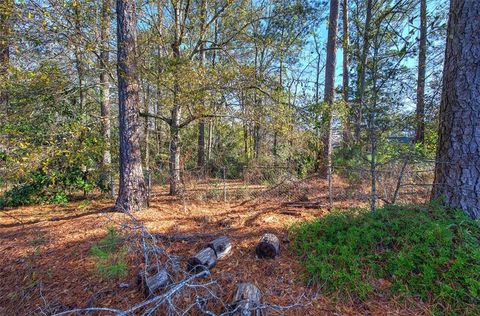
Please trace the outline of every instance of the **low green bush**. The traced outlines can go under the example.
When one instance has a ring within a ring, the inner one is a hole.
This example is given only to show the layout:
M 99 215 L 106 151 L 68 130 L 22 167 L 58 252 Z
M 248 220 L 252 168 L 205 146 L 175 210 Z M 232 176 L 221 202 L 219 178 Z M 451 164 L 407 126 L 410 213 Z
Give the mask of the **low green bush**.
M 114 227 L 107 227 L 107 235 L 96 244 L 91 247 L 91 253 L 96 261 L 96 270 L 99 275 L 105 278 L 119 278 L 125 276 L 127 273 L 127 269 L 126 258 L 127 250 L 124 244 L 124 241 L 122 237 Z
M 455 314 L 480 314 L 480 222 L 472 220 L 461 211 L 446 209 L 433 204 L 424 206 L 385 206 L 374 213 L 364 210 L 335 211 L 328 215 L 312 222 L 298 224 L 291 229 L 294 249 L 301 258 L 306 269 L 308 281 L 321 285 L 326 292 L 332 294 L 347 294 L 363 300 L 372 294 L 393 295 L 398 298 L 416 298 L 433 305 L 432 313 Z
M 67 192 L 82 191 L 86 193 L 91 191 L 94 186 L 94 178 L 87 173 L 82 171 L 80 167 L 75 166 L 67 168 L 61 172 L 53 170 L 46 172 L 41 169 L 30 172 L 20 180 L 21 183 L 14 186 L 0 197 L 0 208 L 5 207 L 15 207 L 17 206 L 44 203 L 63 204 L 69 201 Z

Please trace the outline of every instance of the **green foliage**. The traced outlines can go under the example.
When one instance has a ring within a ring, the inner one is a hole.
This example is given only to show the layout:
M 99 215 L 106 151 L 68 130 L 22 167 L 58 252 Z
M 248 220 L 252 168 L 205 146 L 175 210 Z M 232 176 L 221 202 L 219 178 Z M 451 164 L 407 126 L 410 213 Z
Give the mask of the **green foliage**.
M 63 204 L 69 202 L 67 192 L 78 190 L 82 190 L 88 193 L 93 187 L 93 179 L 85 172 L 81 170 L 79 166 L 67 167 L 59 173 L 59 170 L 41 169 L 28 173 L 20 179 L 20 184 L 16 185 L 5 193 L 0 199 L 0 207 L 11 207 L 41 203 L 46 203 Z
M 28 70 L 11 67 L 11 97 L 8 104 L 8 114 L 0 126 L 0 143 L 7 145 L 0 152 L 0 165 L 7 171 L 0 180 L 13 185 L 12 189 L 4 194 L 0 199 L 0 206 L 13 206 L 37 203 L 65 203 L 69 194 L 75 191 L 90 192 L 98 181 L 99 173 L 103 171 L 99 167 L 105 143 L 98 124 L 91 118 L 87 118 L 84 113 L 87 109 L 80 110 L 74 91 L 68 90 L 68 79 L 62 71 L 60 66 L 53 62 L 42 62 Z
M 127 251 L 122 237 L 114 227 L 107 227 L 107 235 L 99 241 L 99 243 L 91 247 L 91 253 L 96 261 L 96 270 L 98 274 L 105 278 L 119 278 L 125 276 L 127 272 L 127 266 L 125 256 L 126 258 Z
M 328 293 L 346 293 L 363 299 L 373 293 L 392 294 L 401 297 L 415 297 L 433 304 L 434 308 L 444 313 L 480 314 L 480 222 L 469 219 L 462 211 L 445 209 L 433 204 L 428 206 L 387 206 L 373 213 L 362 210 L 336 211 L 316 221 L 300 224 L 291 228 L 294 237 L 293 248 L 302 259 L 310 280 L 323 286 Z

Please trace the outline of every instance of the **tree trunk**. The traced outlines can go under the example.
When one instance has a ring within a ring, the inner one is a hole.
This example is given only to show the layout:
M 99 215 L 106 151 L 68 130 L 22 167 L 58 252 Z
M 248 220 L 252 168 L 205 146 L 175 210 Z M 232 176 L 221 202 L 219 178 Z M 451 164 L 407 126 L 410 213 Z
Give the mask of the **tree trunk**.
M 6 111 L 9 99 L 8 86 L 7 88 L 8 80 L 8 70 L 10 62 L 10 43 L 11 21 L 11 16 L 13 8 L 13 0 L 5 0 L 0 6 L 0 113 L 6 113 Z
M 370 26 L 372 15 L 372 0 L 368 0 L 366 10 L 366 17 L 364 29 L 363 40 L 363 45 L 360 58 L 359 68 L 359 72 L 357 86 L 358 84 L 357 93 L 357 102 L 355 129 L 355 134 L 354 136 L 357 143 L 360 141 L 360 137 L 362 117 L 362 110 L 364 99 L 366 80 L 366 75 L 367 59 L 369 48 L 369 36 Z
M 120 169 L 119 167 L 120 177 L 119 193 L 116 203 L 116 208 L 128 212 L 143 209 L 147 203 L 147 198 L 142 166 L 140 146 L 141 132 L 139 117 L 139 84 L 136 60 L 136 25 L 135 4 L 135 0 L 117 0 L 117 32 L 118 70 L 117 68 L 118 80 L 119 118 L 119 134 L 120 150 L 119 155 Z
M 351 113 L 350 112 L 348 101 L 349 85 L 349 57 L 348 59 L 349 51 L 349 21 L 348 16 L 349 12 L 348 5 L 348 0 L 343 0 L 342 10 L 343 26 L 343 36 L 342 40 L 343 56 L 343 61 L 342 65 L 343 69 L 342 78 L 342 98 L 348 110 L 347 113 Z M 345 120 L 344 128 L 343 133 L 343 141 L 345 144 L 349 144 L 351 139 L 350 120 L 350 114 Z
M 377 84 L 378 70 L 378 53 L 380 45 L 377 32 L 374 38 L 374 48 L 372 62 L 372 105 L 370 109 L 369 107 L 367 112 L 368 116 L 368 134 L 370 142 L 370 165 L 371 185 L 370 208 L 371 212 L 375 212 L 377 208 L 377 131 L 377 125 L 376 119 L 378 112 L 377 106 L 378 100 L 378 88 Z
M 420 11 L 420 36 L 419 45 L 418 68 L 417 90 L 416 119 L 416 130 L 415 141 L 419 143 L 423 143 L 425 136 L 425 101 L 424 97 L 425 87 L 426 65 L 426 52 L 427 30 L 427 7 L 426 0 L 421 0 L 420 3 L 421 8 Z
M 261 139 L 260 131 L 260 127 L 258 123 L 255 123 L 254 126 L 254 137 L 253 141 L 254 147 L 254 159 L 258 160 L 260 157 L 260 137 Z
M 179 136 L 180 107 L 176 104 L 171 111 L 171 118 L 172 120 L 170 128 L 170 159 L 169 164 L 170 188 L 169 195 L 176 195 L 179 193 L 180 177 L 180 134 Z M 178 102 L 175 96 L 178 93 L 174 92 L 174 102 Z M 174 90 L 178 91 L 178 86 L 179 85 L 175 85 L 177 88 L 174 88 Z
M 100 82 L 101 106 L 100 110 L 101 114 L 101 127 L 103 138 L 104 136 L 105 147 L 103 151 L 102 163 L 102 167 L 105 172 L 105 179 L 109 182 L 111 170 L 111 149 L 110 151 L 111 141 L 110 100 L 110 83 L 108 71 L 109 71 L 109 50 L 110 28 L 111 4 L 111 0 L 102 0 L 102 7 L 100 27 L 100 65 Z
M 480 92 L 479 88 L 480 76 L 480 65 L 479 61 L 480 51 L 480 0 L 452 0 L 450 6 L 450 15 L 448 25 L 443 81 L 443 87 L 440 111 L 439 142 L 438 142 L 435 171 L 435 178 L 432 193 L 432 198 L 442 198 L 446 206 L 462 209 L 473 218 L 480 218 Z
M 149 116 L 145 117 L 144 136 L 145 148 L 144 165 L 147 173 L 149 172 L 150 168 L 150 125 L 151 121 Z M 145 96 L 144 101 L 145 113 L 150 113 L 150 86 L 147 81 L 145 89 Z
M 160 61 L 163 56 L 161 43 L 158 40 L 157 47 L 157 53 L 158 63 L 157 68 L 156 93 L 156 97 L 157 99 L 155 112 L 157 115 L 161 115 L 162 105 L 161 98 L 162 100 L 162 91 L 161 82 L 160 78 L 163 72 L 163 65 Z M 157 0 L 157 26 L 159 38 L 162 38 L 163 34 L 163 0 Z M 162 124 L 155 122 L 156 135 L 157 153 L 157 157 L 161 157 L 161 155 L 163 144 Z M 160 169 L 164 162 L 160 159 L 159 161 L 156 161 L 157 167 Z
M 180 26 L 180 21 L 181 17 L 179 3 L 174 3 L 174 41 L 172 45 L 173 56 L 176 61 L 176 65 L 174 71 L 173 103 L 173 107 L 171 111 L 170 134 L 170 152 L 169 165 L 170 187 L 170 195 L 176 195 L 179 193 L 180 177 L 180 134 L 179 136 L 180 129 L 181 107 L 179 99 L 180 87 L 178 71 L 178 66 L 180 63 L 180 47 L 181 43 Z
M 336 58 L 336 43 L 339 9 L 339 0 L 332 0 L 330 3 L 330 9 L 329 22 L 327 46 L 327 53 L 325 71 L 325 83 L 324 100 L 327 104 L 327 108 L 325 112 L 325 128 L 322 140 L 322 150 L 321 159 L 320 176 L 326 178 L 331 175 L 331 153 L 332 149 L 331 138 L 332 114 L 332 110 L 334 99 L 334 94 Z
M 319 44 L 315 35 L 314 36 L 314 45 L 316 53 L 316 69 L 315 75 L 316 73 L 315 80 L 315 103 L 318 109 L 320 101 L 320 85 L 321 63 L 321 51 L 319 47 Z M 320 170 L 321 164 L 322 149 L 320 144 L 316 149 L 315 157 L 314 172 L 318 172 Z M 315 134 L 320 140 L 321 133 L 320 128 L 316 127 L 315 130 Z M 321 117 L 319 111 L 315 111 L 315 121 L 319 121 Z
M 213 139 L 215 128 L 215 122 L 214 120 L 210 120 L 208 126 L 208 139 L 207 148 L 206 159 L 209 160 L 210 160 L 212 156 L 213 149 L 214 137 Z
M 75 5 L 73 10 L 74 14 L 75 36 L 75 62 L 77 71 L 78 79 L 79 98 L 80 114 L 83 115 L 85 114 L 85 107 L 86 103 L 84 87 L 85 75 L 85 70 L 83 49 L 81 46 L 82 41 L 81 20 L 81 9 L 79 4 Z
M 197 162 L 197 168 L 204 173 L 205 161 L 205 129 L 206 125 L 204 119 L 201 119 L 198 125 L 198 139 Z M 200 17 L 200 39 L 201 41 L 199 49 L 200 53 L 199 57 L 201 66 L 205 68 L 205 62 L 206 58 L 205 53 L 205 44 L 204 40 L 205 36 L 205 29 L 207 10 L 207 0 L 201 0 Z M 203 105 L 205 105 L 205 100 L 202 100 Z

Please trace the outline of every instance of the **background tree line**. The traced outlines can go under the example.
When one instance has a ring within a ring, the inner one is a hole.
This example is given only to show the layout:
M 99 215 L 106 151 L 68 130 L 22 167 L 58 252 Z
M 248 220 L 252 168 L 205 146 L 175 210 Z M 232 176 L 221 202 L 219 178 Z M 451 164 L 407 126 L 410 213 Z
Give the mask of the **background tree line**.
M 376 201 L 376 168 L 382 161 L 404 157 L 406 152 L 434 159 L 437 134 L 436 126 L 442 86 L 441 82 L 448 8 L 443 2 L 432 0 L 368 0 L 298 1 L 270 0 L 252 1 L 232 0 L 109 1 L 3 1 L 1 22 L 2 34 L 1 48 L 2 104 L 1 150 L 4 173 L 2 181 L 14 185 L 4 203 L 27 203 L 42 199 L 64 201 L 70 192 L 80 189 L 87 192 L 97 187 L 107 190 L 111 179 L 119 176 L 121 191 L 127 183 L 139 193 L 137 209 L 142 206 L 143 174 L 150 171 L 161 182 L 168 181 L 171 195 L 180 193 L 183 170 L 196 170 L 199 177 L 215 176 L 228 164 L 228 178 L 240 177 L 246 168 L 254 166 L 286 167 L 299 177 L 315 171 L 326 177 L 352 166 L 369 168 L 372 180 L 372 209 Z M 411 137 L 413 142 L 392 141 L 392 137 Z

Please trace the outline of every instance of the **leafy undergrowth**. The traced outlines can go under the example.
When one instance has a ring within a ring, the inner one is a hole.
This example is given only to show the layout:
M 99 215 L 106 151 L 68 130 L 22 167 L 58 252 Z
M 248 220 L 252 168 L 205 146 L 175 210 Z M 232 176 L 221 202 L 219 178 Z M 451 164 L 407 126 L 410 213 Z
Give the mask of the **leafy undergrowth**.
M 470 219 L 460 211 L 450 210 L 432 204 L 423 206 L 386 206 L 373 213 L 363 210 L 336 211 L 315 221 L 300 224 L 291 228 L 294 238 L 293 247 L 302 260 L 310 280 L 321 286 L 328 294 L 345 294 L 363 300 L 373 295 L 390 295 L 401 299 L 414 298 L 430 303 L 433 307 L 432 313 L 461 314 L 480 314 L 480 223 Z

